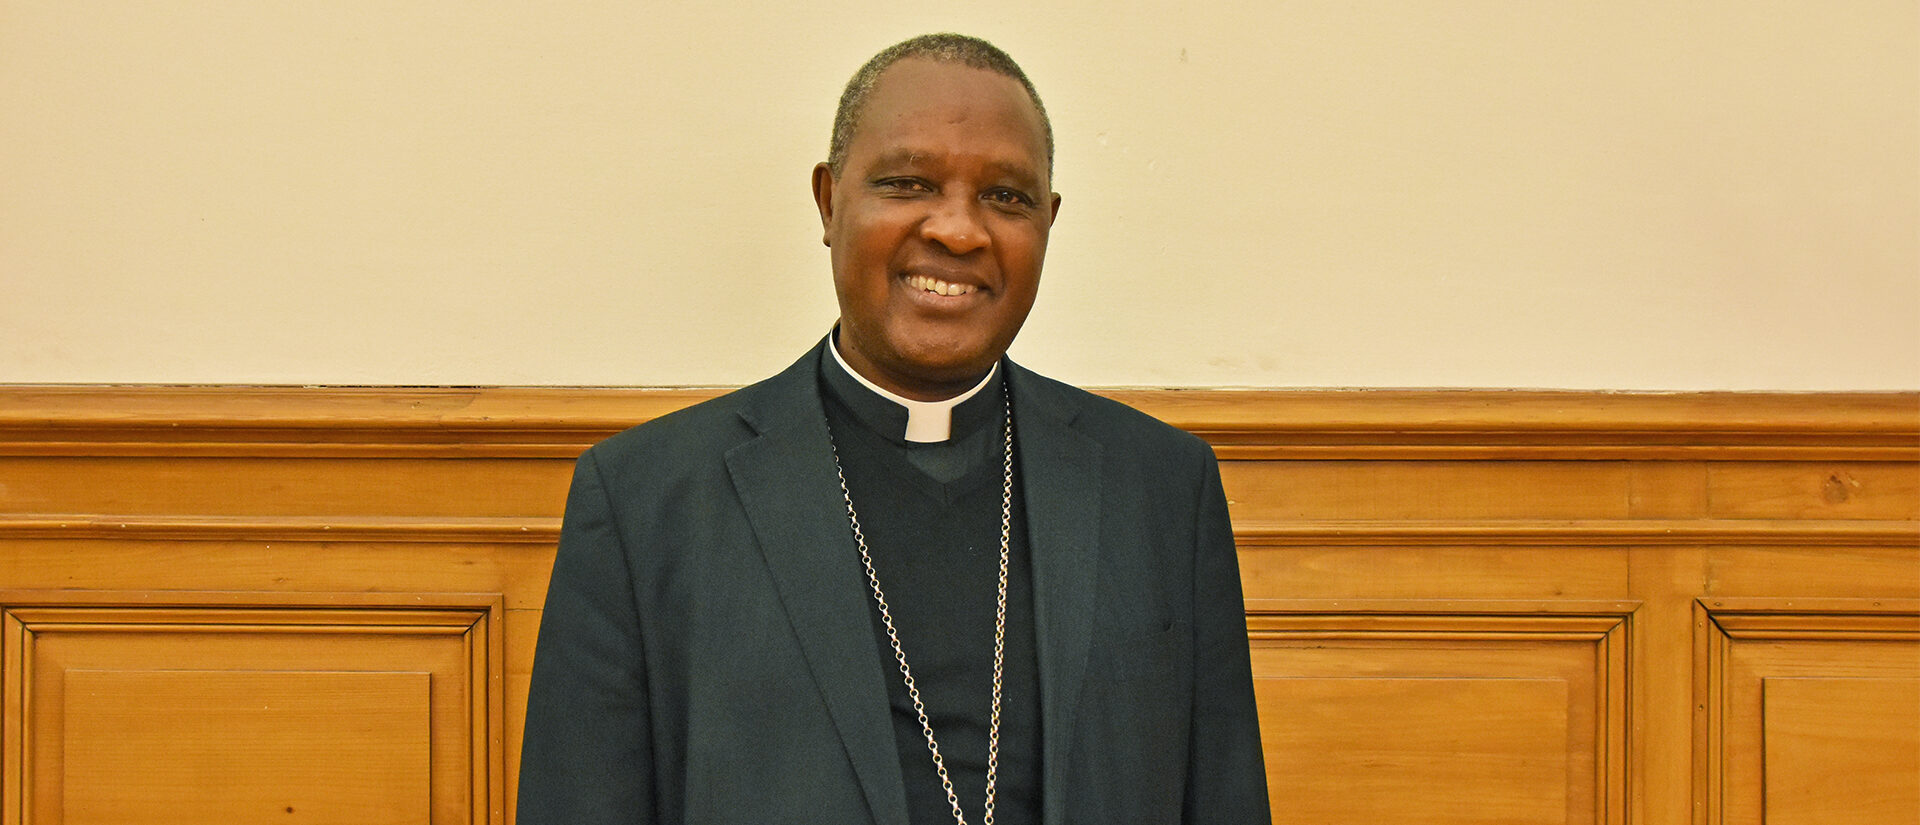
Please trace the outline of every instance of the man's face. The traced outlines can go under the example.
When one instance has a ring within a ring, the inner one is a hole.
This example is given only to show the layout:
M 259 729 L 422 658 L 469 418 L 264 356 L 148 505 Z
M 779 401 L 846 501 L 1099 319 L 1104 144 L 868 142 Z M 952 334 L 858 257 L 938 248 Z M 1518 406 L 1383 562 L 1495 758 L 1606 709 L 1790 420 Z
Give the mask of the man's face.
M 1050 226 L 1060 201 L 1051 191 L 1045 137 L 1039 115 L 1018 80 L 964 65 L 909 58 L 896 63 L 883 72 L 857 124 L 838 178 L 823 164 L 815 168 L 813 186 L 831 256 L 840 313 L 840 349 L 847 362 L 869 379 L 901 395 L 925 401 L 951 397 L 977 382 L 1012 342 L 1035 300 Z

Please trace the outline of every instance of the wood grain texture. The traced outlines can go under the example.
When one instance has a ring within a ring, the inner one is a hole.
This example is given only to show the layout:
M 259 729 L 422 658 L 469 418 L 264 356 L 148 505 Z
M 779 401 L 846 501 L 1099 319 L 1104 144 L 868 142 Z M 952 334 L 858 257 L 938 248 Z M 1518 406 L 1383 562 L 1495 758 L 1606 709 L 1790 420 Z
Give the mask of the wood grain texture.
M 1765 730 L 1763 808 L 1766 821 L 1777 825 L 1814 825 L 1835 821 L 1871 825 L 1920 822 L 1920 678 L 1798 678 L 1763 678 L 1761 727 Z
M 46 819 L 76 825 L 114 825 L 127 822 L 190 825 L 207 822 L 402 823 L 429 821 L 431 804 L 429 744 L 432 740 L 429 672 L 305 672 L 226 670 L 72 670 L 64 674 L 58 738 L 64 769 L 43 795 L 59 799 L 42 807 Z
M 1557 680 L 1516 678 L 1262 677 L 1256 679 L 1257 697 L 1263 707 L 1292 709 L 1290 715 L 1272 714 L 1262 724 L 1263 741 L 1280 757 L 1268 764 L 1268 785 L 1279 790 L 1274 804 L 1298 821 L 1350 825 L 1414 821 L 1447 825 L 1505 825 L 1595 822 L 1590 809 L 1569 813 L 1570 786 L 1569 753 L 1592 743 L 1568 741 L 1568 684 Z
M 1905 740 L 1861 720 L 1904 719 L 1912 629 L 1920 620 L 1920 394 L 1653 394 L 1470 392 L 1127 391 L 1107 393 L 1208 438 L 1219 454 L 1239 551 L 1278 821 L 1757 822 L 1756 816 L 1869 822 L 1906 804 Z M 66 789 L 46 778 L 63 722 L 45 715 L 66 689 L 49 672 L 149 673 L 183 662 L 216 674 L 250 672 L 263 661 L 289 673 L 406 672 L 428 661 L 476 705 L 434 699 L 429 767 L 380 788 L 432 786 L 431 822 L 509 822 L 527 685 L 572 457 L 604 435 L 713 396 L 719 390 L 0 387 L 0 825 L 51 822 Z M 266 728 L 211 743 L 185 718 L 176 733 L 207 748 L 280 746 Z M 288 708 L 348 689 L 317 680 L 278 682 Z M 1863 790 L 1845 805 L 1813 792 L 1836 764 Z M 100 720 L 141 706 L 99 702 L 81 708 Z M 315 732 L 315 746 L 350 748 L 380 732 L 341 739 Z M 111 747 L 87 745 L 97 770 L 118 769 Z M 112 803 L 137 814 L 158 796 L 139 794 Z M 428 652 L 394 657 L 399 632 Z
M 1920 519 L 1920 470 L 1907 463 L 1813 462 L 1798 464 L 1764 463 L 1721 463 L 1709 468 L 1706 493 L 1711 517 L 1742 519 Z

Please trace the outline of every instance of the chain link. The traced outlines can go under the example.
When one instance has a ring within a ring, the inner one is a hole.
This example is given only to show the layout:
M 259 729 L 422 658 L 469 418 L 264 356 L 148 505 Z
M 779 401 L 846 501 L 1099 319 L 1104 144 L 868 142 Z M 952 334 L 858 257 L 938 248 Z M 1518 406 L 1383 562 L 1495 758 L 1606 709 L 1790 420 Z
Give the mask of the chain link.
M 1003 677 L 1004 649 L 1010 550 L 1013 467 L 1013 424 L 1009 395 L 1003 382 L 1003 406 L 1005 411 L 1003 493 L 992 678 L 992 689 L 986 778 L 982 825 L 993 825 Z M 910 669 L 864 536 L 829 427 L 830 443 L 854 539 L 894 655 L 929 749 L 936 770 L 958 825 L 966 825 L 967 821 L 948 773 L 926 710 Z

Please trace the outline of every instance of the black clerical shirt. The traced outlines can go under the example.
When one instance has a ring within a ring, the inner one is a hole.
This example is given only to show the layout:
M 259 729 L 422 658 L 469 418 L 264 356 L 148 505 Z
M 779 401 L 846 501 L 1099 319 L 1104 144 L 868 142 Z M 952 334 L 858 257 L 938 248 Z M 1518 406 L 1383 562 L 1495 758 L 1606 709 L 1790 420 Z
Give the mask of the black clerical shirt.
M 1004 472 L 1003 373 L 954 409 L 950 439 L 944 442 L 913 443 L 905 441 L 906 409 L 860 384 L 827 354 L 822 358 L 821 377 L 828 422 L 875 568 L 961 807 L 970 823 L 980 823 L 984 796 Z M 1017 464 L 1013 492 L 1002 700 L 994 817 L 1000 825 L 1038 823 L 1041 803 L 1040 717 L 1030 563 Z M 912 825 L 952 823 L 953 816 L 879 615 L 869 599 L 876 647 L 886 679 L 896 742 Z

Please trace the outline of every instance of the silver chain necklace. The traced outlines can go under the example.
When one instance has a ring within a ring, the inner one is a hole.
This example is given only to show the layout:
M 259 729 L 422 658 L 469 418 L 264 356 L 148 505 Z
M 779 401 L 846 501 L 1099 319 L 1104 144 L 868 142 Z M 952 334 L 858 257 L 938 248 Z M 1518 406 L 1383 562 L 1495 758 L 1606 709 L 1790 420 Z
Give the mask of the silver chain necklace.
M 1003 384 L 1003 404 L 1005 413 L 1003 493 L 992 678 L 992 691 L 985 791 L 982 825 L 992 825 L 993 820 L 1001 704 L 1011 525 L 1011 494 L 1013 478 L 1013 425 L 1009 396 Z M 895 658 L 924 735 L 937 772 L 958 825 L 966 825 L 966 819 L 947 771 L 924 705 L 916 686 L 865 540 L 838 455 L 829 430 L 830 443 L 852 530 L 866 574 Z

